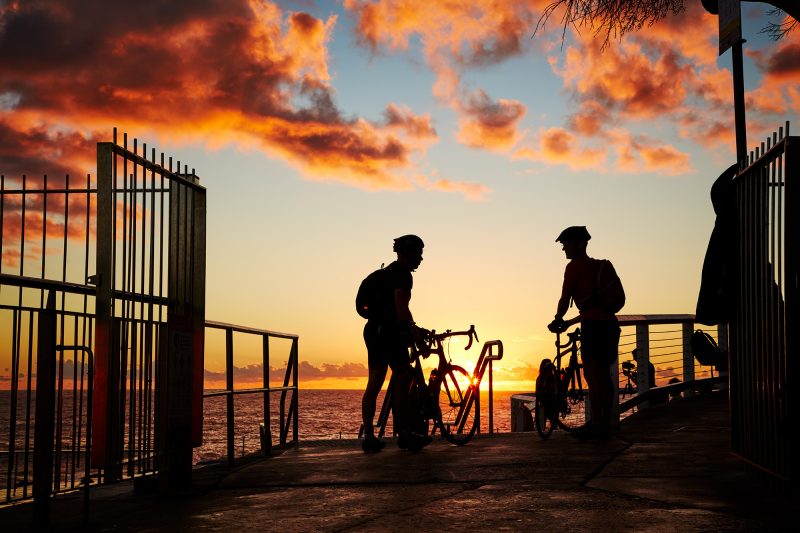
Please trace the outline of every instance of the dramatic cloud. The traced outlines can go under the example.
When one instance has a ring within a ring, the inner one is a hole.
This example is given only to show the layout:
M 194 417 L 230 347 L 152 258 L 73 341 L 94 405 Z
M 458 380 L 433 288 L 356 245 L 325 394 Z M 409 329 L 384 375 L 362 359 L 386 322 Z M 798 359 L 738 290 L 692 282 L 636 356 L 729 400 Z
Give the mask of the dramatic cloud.
M 530 48 L 530 34 L 538 19 L 538 13 L 547 2 L 540 0 L 524 2 L 485 0 L 474 2 L 429 2 L 421 0 L 380 0 L 376 2 L 361 0 L 345 0 L 344 6 L 356 15 L 358 40 L 374 52 L 406 50 L 412 48 L 414 38 L 419 35 L 427 62 L 437 77 L 433 89 L 433 94 L 459 114 L 459 131 L 455 137 L 466 146 L 496 151 L 507 151 L 523 138 L 518 126 L 527 108 L 519 101 L 492 98 L 485 90 L 470 88 L 461 80 L 464 70 L 498 64 Z
M 606 159 L 606 150 L 601 148 L 589 148 L 582 146 L 578 138 L 566 129 L 562 128 L 550 128 L 540 130 L 537 144 L 523 147 L 515 151 L 514 157 L 518 159 L 528 159 L 552 165 L 565 165 L 574 170 L 582 170 L 592 168 L 598 169 L 603 167 Z
M 517 125 L 524 116 L 526 111 L 525 106 L 518 101 L 504 100 L 493 101 L 484 91 L 477 91 L 465 105 L 464 112 L 462 116 L 459 140 L 468 146 L 495 149 L 508 149 L 517 143 L 519 136 Z
M 800 32 L 795 31 L 789 34 L 783 39 L 769 48 L 763 50 L 747 51 L 763 74 L 764 80 L 760 87 L 748 92 L 746 96 L 746 103 L 748 111 L 764 114 L 772 119 L 781 119 L 787 108 L 800 109 L 800 56 Z
M 204 0 L 189 3 L 147 2 L 134 5 L 118 1 L 83 0 L 45 1 L 30 3 L 7 3 L 0 8 L 0 137 L 22 137 L 29 144 L 12 159 L 3 158 L 3 174 L 63 174 L 86 170 L 74 157 L 61 158 L 49 148 L 54 145 L 76 154 L 93 150 L 92 135 L 77 133 L 109 128 L 111 124 L 135 131 L 151 131 L 183 141 L 202 141 L 214 146 L 233 142 L 259 146 L 266 152 L 287 159 L 308 178 L 334 180 L 365 188 L 412 189 L 418 172 L 416 159 L 437 137 L 429 116 L 418 116 L 406 108 L 389 103 L 385 121 L 348 117 L 337 107 L 329 70 L 328 45 L 337 20 L 335 15 L 323 20 L 303 12 L 285 12 L 273 2 L 258 0 Z M 79 146 L 64 146 L 63 141 L 82 140 Z M 39 135 L 30 137 L 32 127 Z

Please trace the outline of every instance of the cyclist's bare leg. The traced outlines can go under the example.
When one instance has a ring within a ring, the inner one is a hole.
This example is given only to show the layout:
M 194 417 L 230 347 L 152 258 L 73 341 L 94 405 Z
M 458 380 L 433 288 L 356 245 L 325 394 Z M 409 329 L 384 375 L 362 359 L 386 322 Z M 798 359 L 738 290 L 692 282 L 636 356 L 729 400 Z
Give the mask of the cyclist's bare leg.
M 410 387 L 413 377 L 410 367 L 405 368 L 396 368 L 392 370 L 395 377 L 393 393 L 394 400 L 393 405 L 395 431 L 402 436 L 408 431 L 408 408 Z
M 365 439 L 375 439 L 374 422 L 377 398 L 385 380 L 386 374 L 388 369 L 388 365 L 371 365 L 369 369 L 368 380 L 362 400 L 362 420 Z
M 611 419 L 611 413 L 613 401 L 613 386 L 609 370 L 609 366 L 593 360 L 584 360 L 584 372 L 590 393 L 589 395 L 591 414 L 591 425 L 592 429 L 605 432 L 609 430 Z

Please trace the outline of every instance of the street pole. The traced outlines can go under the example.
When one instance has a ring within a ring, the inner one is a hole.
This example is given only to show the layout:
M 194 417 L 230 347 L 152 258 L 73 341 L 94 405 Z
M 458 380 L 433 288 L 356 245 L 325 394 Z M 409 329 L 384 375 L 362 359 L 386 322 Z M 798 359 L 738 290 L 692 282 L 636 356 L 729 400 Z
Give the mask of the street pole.
M 735 125 L 737 162 L 742 166 L 742 161 L 747 159 L 747 148 L 746 129 L 745 110 L 744 93 L 742 45 L 746 41 L 743 39 L 738 39 L 732 46 L 733 80 Z

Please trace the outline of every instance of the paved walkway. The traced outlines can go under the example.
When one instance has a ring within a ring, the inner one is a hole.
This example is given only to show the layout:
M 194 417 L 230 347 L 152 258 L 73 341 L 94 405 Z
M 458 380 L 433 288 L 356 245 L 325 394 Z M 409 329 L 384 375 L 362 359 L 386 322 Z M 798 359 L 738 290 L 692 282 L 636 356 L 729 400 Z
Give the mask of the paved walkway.
M 730 454 L 727 402 L 720 396 L 678 401 L 625 419 L 619 436 L 604 442 L 579 442 L 562 432 L 543 442 L 534 434 L 507 434 L 479 437 L 460 449 L 438 440 L 417 455 L 397 449 L 391 442 L 381 454 L 363 455 L 355 440 L 303 445 L 279 455 L 229 470 L 217 467 L 197 470 L 192 494 L 177 497 L 134 496 L 130 483 L 92 492 L 90 529 L 100 531 L 426 531 L 434 530 L 511 531 L 567 530 L 574 531 L 789 531 L 787 499 L 747 477 L 741 462 Z M 81 530 L 80 499 L 69 497 L 54 502 L 54 530 Z M 0 522 L 3 532 L 29 528 L 32 507 L 28 504 L 0 510 Z

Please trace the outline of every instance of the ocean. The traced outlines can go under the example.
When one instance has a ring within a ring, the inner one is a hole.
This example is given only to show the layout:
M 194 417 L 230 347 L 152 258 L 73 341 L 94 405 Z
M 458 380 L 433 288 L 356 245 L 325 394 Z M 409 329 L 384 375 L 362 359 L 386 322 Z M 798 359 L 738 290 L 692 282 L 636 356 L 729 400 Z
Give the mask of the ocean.
M 357 438 L 361 422 L 361 406 L 362 390 L 334 390 L 300 389 L 299 396 L 298 438 L 301 442 L 308 441 L 350 439 Z M 236 457 L 260 451 L 259 425 L 263 420 L 263 394 L 248 394 L 234 396 L 234 438 Z M 204 401 L 203 445 L 194 449 L 194 463 L 224 459 L 227 453 L 226 397 L 206 397 Z M 27 444 L 32 448 L 35 411 L 35 395 L 31 394 L 30 409 L 31 423 L 26 429 L 27 393 L 23 389 L 18 396 L 16 413 L 15 446 L 17 454 L 21 453 Z M 11 434 L 10 421 L 10 391 L 0 391 L 0 487 L 4 486 L 8 464 L 9 438 Z M 495 391 L 493 424 L 496 432 L 510 432 L 510 397 L 515 392 Z M 62 402 L 62 433 L 65 447 L 72 439 L 69 433 L 77 427 L 73 423 L 73 393 L 65 390 Z M 272 393 L 270 397 L 272 413 L 270 426 L 275 444 L 279 441 L 279 411 L 280 393 Z M 481 431 L 489 432 L 488 391 L 481 391 Z M 376 419 L 383 400 L 383 391 L 376 405 Z M 85 440 L 85 427 L 80 427 L 81 440 Z M 85 397 L 76 407 L 85 408 Z M 391 417 L 386 433 L 391 435 Z
M 356 439 L 361 423 L 361 406 L 362 390 L 334 390 L 300 389 L 298 399 L 299 408 L 298 427 L 298 437 L 300 441 Z M 226 402 L 224 397 L 211 397 L 204 400 L 204 441 L 202 446 L 195 449 L 194 458 L 196 463 L 215 460 L 225 457 L 227 448 L 226 427 Z M 263 421 L 263 396 L 259 394 L 239 396 L 235 397 L 235 436 L 236 456 L 257 452 L 260 448 L 259 424 Z M 496 432 L 509 432 L 511 427 L 510 398 L 515 392 L 495 391 L 493 397 L 493 424 Z M 481 391 L 481 431 L 489 432 L 488 392 Z M 278 441 L 278 424 L 277 413 L 280 394 L 273 394 L 271 398 L 273 415 L 271 425 L 274 443 Z M 376 419 L 383 399 L 381 392 L 376 409 Z

